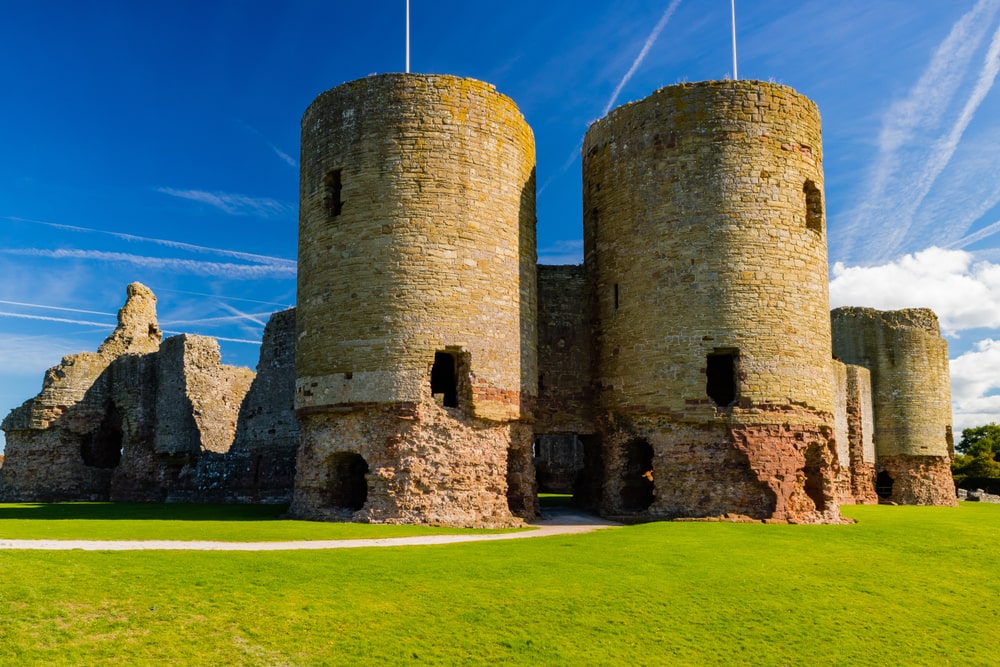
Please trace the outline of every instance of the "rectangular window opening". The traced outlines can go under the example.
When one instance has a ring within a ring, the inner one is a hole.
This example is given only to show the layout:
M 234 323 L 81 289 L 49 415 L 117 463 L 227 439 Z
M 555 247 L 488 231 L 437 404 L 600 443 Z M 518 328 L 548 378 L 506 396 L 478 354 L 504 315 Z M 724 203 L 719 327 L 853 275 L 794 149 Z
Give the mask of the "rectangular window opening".
M 435 399 L 444 407 L 458 407 L 458 380 L 456 358 L 453 353 L 445 352 L 435 352 L 434 362 L 431 371 L 431 392 Z
M 340 215 L 342 208 L 341 194 L 342 188 L 342 169 L 335 169 L 328 172 L 324 178 L 324 206 L 329 217 Z
M 706 356 L 706 391 L 709 397 L 717 406 L 724 407 L 730 406 L 736 401 L 737 393 L 736 361 L 739 353 L 735 350 L 716 350 Z
M 613 290 L 613 295 L 614 309 L 618 311 L 619 305 L 619 284 L 615 283 Z
M 806 228 L 822 234 L 823 209 L 821 192 L 812 180 L 806 180 L 803 186 L 803 192 L 805 196 L 806 216 Z

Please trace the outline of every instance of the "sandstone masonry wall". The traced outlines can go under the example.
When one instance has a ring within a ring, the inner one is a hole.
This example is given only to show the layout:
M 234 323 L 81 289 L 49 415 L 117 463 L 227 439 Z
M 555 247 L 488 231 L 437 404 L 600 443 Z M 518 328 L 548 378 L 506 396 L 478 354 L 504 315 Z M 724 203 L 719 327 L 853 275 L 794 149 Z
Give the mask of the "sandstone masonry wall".
M 529 442 L 511 422 L 529 418 L 537 391 L 534 139 L 515 104 L 485 83 L 448 76 L 391 74 L 350 82 L 321 94 L 303 115 L 296 357 L 296 405 L 302 428 L 293 511 L 302 517 L 348 514 L 371 521 L 412 521 L 498 525 L 515 522 L 508 508 L 530 516 L 535 506 Z M 456 493 L 467 484 L 467 471 L 487 461 L 505 463 L 475 469 L 482 492 Z M 362 414 L 377 428 L 357 425 Z M 413 452 L 425 452 L 429 465 Z
M 297 405 L 301 410 L 362 403 L 416 402 L 422 399 L 436 352 L 451 350 L 467 357 L 473 413 L 492 420 L 517 419 L 536 393 L 536 324 L 534 140 L 531 131 L 513 102 L 482 82 L 448 76 L 389 74 L 346 83 L 319 96 L 303 115 L 298 288 Z
M 946 341 L 940 335 L 936 315 L 928 309 L 907 309 L 895 311 L 879 311 L 869 308 L 845 307 L 832 311 L 833 351 L 835 358 L 868 368 L 871 373 L 875 427 L 875 445 L 878 471 L 888 474 L 886 495 L 895 503 L 955 505 L 955 493 L 950 468 L 953 446 L 949 367 Z
M 839 521 L 834 493 L 833 400 L 829 353 L 830 337 L 820 121 L 815 104 L 787 87 L 748 80 L 673 85 L 615 110 L 591 126 L 584 141 L 584 254 L 591 290 L 599 402 L 604 410 L 605 494 L 605 510 L 614 513 L 636 505 L 619 486 L 638 485 L 636 475 L 653 477 L 654 498 L 644 512 L 649 516 L 698 515 L 722 506 L 757 517 L 799 521 Z M 747 473 L 714 487 L 710 503 L 691 498 L 684 473 L 702 469 L 707 482 L 720 465 L 743 466 Z

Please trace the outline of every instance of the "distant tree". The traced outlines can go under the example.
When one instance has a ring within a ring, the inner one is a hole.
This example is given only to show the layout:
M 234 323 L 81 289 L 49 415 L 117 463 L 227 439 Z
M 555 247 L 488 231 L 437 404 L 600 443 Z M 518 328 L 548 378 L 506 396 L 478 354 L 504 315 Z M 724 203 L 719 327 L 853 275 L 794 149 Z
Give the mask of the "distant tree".
M 956 448 L 958 453 L 975 457 L 986 456 L 1000 462 L 1000 425 L 991 422 L 985 425 L 962 430 L 962 437 Z
M 956 446 L 957 455 L 952 465 L 953 474 L 957 477 L 982 478 L 1000 478 L 1000 426 L 995 423 L 990 423 L 985 425 L 962 430 L 962 438 Z

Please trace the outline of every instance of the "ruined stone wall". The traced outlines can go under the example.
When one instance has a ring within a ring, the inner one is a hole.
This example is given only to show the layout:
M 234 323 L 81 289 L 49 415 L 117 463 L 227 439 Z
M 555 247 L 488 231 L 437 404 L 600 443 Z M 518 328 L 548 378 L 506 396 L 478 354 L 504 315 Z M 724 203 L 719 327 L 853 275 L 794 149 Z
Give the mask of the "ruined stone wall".
M 655 497 L 640 514 L 651 517 L 701 514 L 723 508 L 761 518 L 801 521 L 839 521 L 834 491 L 833 407 L 820 119 L 814 104 L 787 87 L 751 81 L 720 81 L 669 86 L 638 102 L 622 106 L 592 125 L 584 141 L 584 226 L 585 260 L 591 291 L 598 388 L 606 464 L 605 509 L 612 514 L 639 505 L 624 501 L 629 478 L 652 476 Z M 709 486 L 703 500 L 690 480 L 701 476 Z M 721 464 L 739 472 L 713 475 Z
M 835 361 L 832 366 L 835 380 L 835 432 L 839 469 L 836 481 L 836 496 L 839 504 L 869 504 L 878 502 L 875 487 L 875 455 L 873 434 L 874 428 L 870 373 L 866 368 Z
M 254 376 L 251 370 L 222 365 L 217 342 L 210 338 L 180 335 L 163 341 L 156 320 L 155 295 L 136 282 L 128 287 L 126 304 L 119 312 L 119 325 L 95 353 L 72 354 L 47 372 L 41 393 L 10 413 L 3 423 L 7 439 L 7 463 L 0 478 L 0 497 L 9 500 L 110 500 L 147 501 L 182 500 L 205 501 L 221 499 L 208 493 L 207 476 L 197 469 L 202 456 L 223 457 L 232 444 L 240 406 Z M 290 381 L 284 389 L 284 403 L 289 406 L 294 392 Z
M 955 495 L 950 470 L 950 460 L 953 454 L 952 421 L 947 343 L 940 335 L 936 315 L 928 309 L 907 309 L 895 311 L 880 311 L 869 308 L 845 307 L 832 311 L 833 349 L 835 358 L 865 367 L 870 370 L 873 397 L 877 467 L 890 478 L 878 486 L 888 489 L 882 494 L 892 501 L 905 504 L 955 505 Z
M 294 412 L 295 378 L 294 364 L 295 348 L 295 309 L 273 313 L 265 327 L 256 375 L 241 405 L 233 445 L 223 457 L 201 456 L 197 474 L 203 488 L 216 490 L 223 500 L 230 502 L 282 503 L 291 501 L 297 451 L 299 443 L 299 425 Z
M 138 283 L 128 285 L 126 304 L 119 310 L 117 328 L 101 345 L 97 353 L 83 353 L 64 357 L 60 364 L 47 371 L 39 394 L 11 412 L 0 426 L 6 433 L 6 464 L 0 476 L 0 499 L 24 501 L 108 500 L 113 472 L 120 462 L 122 448 L 128 439 L 123 429 L 133 426 L 141 429 L 142 415 L 138 413 L 131 422 L 115 407 L 114 396 L 116 389 L 110 367 L 117 358 L 139 358 L 158 349 L 161 337 L 155 314 L 156 298 L 149 289 Z
M 535 412 L 535 432 L 540 433 L 566 433 L 585 434 L 595 432 L 592 385 L 592 367 L 593 357 L 589 317 L 586 275 L 583 266 L 549 266 L 539 265 L 538 269 L 538 355 L 539 381 L 537 406 Z
M 514 494 L 510 505 L 530 514 L 534 503 L 530 474 L 530 439 L 523 441 L 511 421 L 529 417 L 537 391 L 534 143 L 532 133 L 512 101 L 481 82 L 448 76 L 390 74 L 349 82 L 320 95 L 306 111 L 302 123 L 296 362 L 296 404 L 302 429 L 293 512 L 308 517 L 344 510 L 344 487 L 370 484 L 373 498 L 363 514 L 367 520 L 414 520 L 468 523 L 514 521 L 496 508 Z M 520 463 L 486 468 L 494 477 L 483 484 L 488 494 L 448 492 L 450 474 L 457 490 L 465 484 L 465 465 L 509 459 Z M 412 453 L 440 446 L 449 465 L 435 472 Z M 343 441 L 337 434 L 352 429 L 361 414 L 371 416 L 378 429 L 364 428 L 364 440 Z M 380 480 L 390 471 L 409 483 L 395 488 L 392 502 L 380 500 Z M 330 465 L 331 487 L 321 494 L 315 482 L 326 474 L 309 466 Z M 458 505 L 448 507 L 431 499 L 449 495 Z M 363 465 L 371 468 L 363 484 L 355 474 Z

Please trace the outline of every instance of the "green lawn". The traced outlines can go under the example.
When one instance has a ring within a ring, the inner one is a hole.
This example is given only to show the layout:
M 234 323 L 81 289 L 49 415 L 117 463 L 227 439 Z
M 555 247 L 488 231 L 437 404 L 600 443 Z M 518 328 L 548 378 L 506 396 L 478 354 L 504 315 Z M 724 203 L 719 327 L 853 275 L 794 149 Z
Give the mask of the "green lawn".
M 1000 654 L 1000 506 L 967 503 L 958 508 L 845 507 L 857 525 L 801 526 L 706 523 L 661 523 L 611 529 L 585 535 L 430 547 L 258 553 L 188 552 L 0 552 L 0 663 L 13 665 L 146 664 L 238 665 L 425 664 L 651 665 L 670 664 L 859 665 L 996 665 Z
M 0 504 L 0 539 L 179 540 L 254 541 L 319 540 L 400 537 L 416 535 L 491 532 L 505 532 L 470 529 L 401 525 L 381 525 L 279 520 L 287 510 L 287 505 L 223 505 L 124 503 L 58 503 L 54 504 L 23 503 L 19 504 Z

